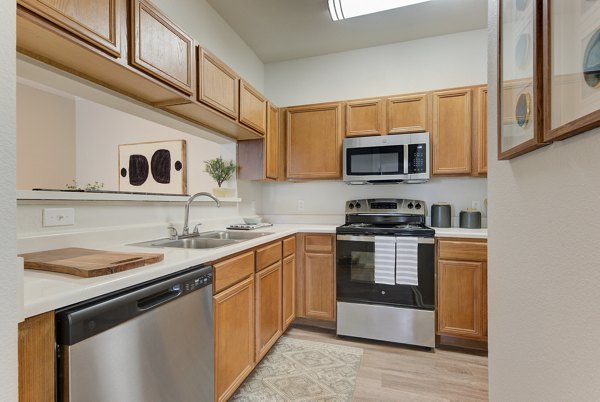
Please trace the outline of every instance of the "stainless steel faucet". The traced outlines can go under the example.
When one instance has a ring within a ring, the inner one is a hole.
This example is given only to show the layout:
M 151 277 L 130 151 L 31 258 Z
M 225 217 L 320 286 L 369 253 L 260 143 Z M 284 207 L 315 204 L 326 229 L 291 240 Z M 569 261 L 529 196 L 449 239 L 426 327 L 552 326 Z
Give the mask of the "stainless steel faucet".
M 205 196 L 210 198 L 216 202 L 218 208 L 221 206 L 221 202 L 215 197 L 211 194 L 206 192 L 200 192 L 191 196 L 187 201 L 185 207 L 184 224 L 182 232 L 182 235 L 185 236 L 189 235 L 189 211 L 190 205 L 194 199 L 200 196 Z M 197 224 L 194 231 L 197 231 Z

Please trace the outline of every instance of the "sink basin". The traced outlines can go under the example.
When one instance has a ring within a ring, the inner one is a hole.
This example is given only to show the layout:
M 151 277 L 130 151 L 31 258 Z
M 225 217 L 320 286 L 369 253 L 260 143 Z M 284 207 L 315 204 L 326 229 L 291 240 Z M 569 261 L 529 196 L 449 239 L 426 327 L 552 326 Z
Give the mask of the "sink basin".
M 175 240 L 173 239 L 162 239 L 133 244 L 134 246 L 151 247 L 185 248 L 186 249 L 210 249 L 217 248 L 253 239 L 272 234 L 272 232 L 246 232 L 224 231 L 209 231 L 192 236 Z
M 190 249 L 206 249 L 222 247 L 237 242 L 234 240 L 193 237 L 191 238 L 187 238 L 175 240 L 164 240 L 157 242 L 153 243 L 152 246 L 159 247 L 183 248 Z
M 239 240 L 248 240 L 253 239 L 272 234 L 272 232 L 250 232 L 228 231 L 211 231 L 207 232 L 203 232 L 198 235 L 199 238 L 216 239 Z

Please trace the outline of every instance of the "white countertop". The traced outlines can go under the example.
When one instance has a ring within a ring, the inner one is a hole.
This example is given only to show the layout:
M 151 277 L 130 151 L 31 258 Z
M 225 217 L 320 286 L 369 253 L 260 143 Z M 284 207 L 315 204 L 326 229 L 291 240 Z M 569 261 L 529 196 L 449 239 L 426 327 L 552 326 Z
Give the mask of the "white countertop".
M 487 239 L 488 235 L 488 229 L 476 229 L 454 228 L 434 228 L 436 233 L 435 236 L 440 237 L 468 238 Z
M 278 224 L 257 231 L 273 233 L 259 238 L 214 249 L 195 250 L 189 249 L 155 248 L 128 246 L 117 244 L 112 245 L 102 244 L 102 249 L 108 249 L 112 251 L 164 253 L 164 258 L 162 262 L 114 274 L 92 278 L 81 278 L 69 275 L 30 270 L 24 270 L 24 318 L 61 308 L 76 303 L 135 285 L 167 275 L 201 264 L 220 259 L 229 255 L 300 232 L 321 233 L 335 233 L 336 225 Z
M 124 245 L 122 238 L 114 237 L 113 241 L 121 243 L 99 242 L 96 247 L 113 251 L 134 252 L 161 252 L 165 254 L 162 262 L 114 274 L 92 278 L 81 278 L 69 275 L 30 270 L 24 270 L 24 318 L 60 308 L 164 276 L 201 264 L 209 262 L 297 233 L 335 233 L 336 225 L 296 224 L 275 224 L 274 226 L 256 230 L 263 232 L 269 232 L 273 234 L 219 248 L 199 250 L 189 249 L 153 248 Z M 487 229 L 436 228 L 436 237 L 477 238 L 487 238 Z M 87 242 L 73 246 L 94 247 L 99 238 L 97 234 L 92 234 Z M 58 248 L 66 245 L 53 242 L 54 238 L 48 237 L 46 248 Z M 39 238 L 34 244 L 39 248 Z M 134 243 L 138 239 L 127 242 Z

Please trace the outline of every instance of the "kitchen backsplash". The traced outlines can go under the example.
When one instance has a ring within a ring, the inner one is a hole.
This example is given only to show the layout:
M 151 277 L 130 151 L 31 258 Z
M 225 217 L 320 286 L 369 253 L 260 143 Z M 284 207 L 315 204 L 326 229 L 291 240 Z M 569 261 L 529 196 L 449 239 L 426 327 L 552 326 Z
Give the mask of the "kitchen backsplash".
M 296 183 L 262 183 L 262 206 L 259 210 L 267 220 L 277 223 L 281 222 L 300 223 L 343 223 L 345 202 L 352 199 L 367 198 L 406 198 L 422 200 L 426 202 L 428 223 L 430 218 L 430 207 L 432 203 L 440 201 L 449 202 L 452 206 L 453 226 L 458 226 L 458 215 L 462 209 L 471 208 L 473 201 L 480 203 L 483 219 L 483 225 L 486 226 L 487 211 L 484 201 L 487 196 L 487 178 L 458 177 L 432 178 L 429 182 L 422 184 L 368 185 L 352 186 L 336 181 L 327 181 Z

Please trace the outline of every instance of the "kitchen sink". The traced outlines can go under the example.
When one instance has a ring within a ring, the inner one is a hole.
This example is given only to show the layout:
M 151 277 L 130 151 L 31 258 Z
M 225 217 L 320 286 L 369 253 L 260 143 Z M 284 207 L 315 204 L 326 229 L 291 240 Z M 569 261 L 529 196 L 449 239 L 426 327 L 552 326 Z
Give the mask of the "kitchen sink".
M 200 238 L 214 239 L 237 240 L 248 240 L 253 239 L 272 234 L 272 232 L 250 232 L 228 231 L 211 231 L 207 232 L 199 233 L 198 236 Z
M 182 248 L 189 249 L 212 249 L 234 244 L 272 234 L 272 232 L 244 232 L 222 231 L 209 231 L 177 239 L 162 239 L 132 244 L 133 246 L 152 247 Z
M 152 244 L 152 246 L 157 247 L 183 248 L 190 249 L 206 249 L 222 247 L 231 244 L 236 243 L 236 240 L 220 239 L 205 238 L 195 237 L 185 238 L 181 239 L 173 240 L 168 239 L 159 241 Z

